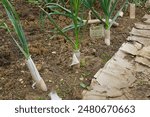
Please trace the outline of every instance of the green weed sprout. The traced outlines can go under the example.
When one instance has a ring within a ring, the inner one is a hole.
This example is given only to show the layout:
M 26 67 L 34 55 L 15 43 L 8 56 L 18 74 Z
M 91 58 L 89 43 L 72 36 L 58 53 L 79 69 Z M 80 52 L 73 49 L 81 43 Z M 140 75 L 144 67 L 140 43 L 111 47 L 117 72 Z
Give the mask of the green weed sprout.
M 11 36 L 13 40 L 16 44 L 17 46 L 23 54 L 25 56 L 26 62 L 27 65 L 33 78 L 33 79 L 37 84 L 43 91 L 47 91 L 47 88 L 45 83 L 41 77 L 33 61 L 29 52 L 29 48 L 27 42 L 27 40 L 24 33 L 21 23 L 20 24 L 19 18 L 14 8 L 8 0 L 2 0 L 2 3 L 11 22 L 14 28 L 14 32 L 15 31 L 19 41 L 16 40 L 11 33 L 11 32 L 7 25 L 4 22 L 4 25 L 8 31 Z

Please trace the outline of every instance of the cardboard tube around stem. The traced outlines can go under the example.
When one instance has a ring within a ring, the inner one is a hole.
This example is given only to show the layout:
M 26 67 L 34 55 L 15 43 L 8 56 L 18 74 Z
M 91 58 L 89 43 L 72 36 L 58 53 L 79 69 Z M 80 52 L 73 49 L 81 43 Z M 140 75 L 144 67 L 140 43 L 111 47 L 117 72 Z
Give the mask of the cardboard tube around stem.
M 101 38 L 104 37 L 104 25 L 102 24 L 97 25 L 99 26 L 91 26 L 90 29 L 90 37 L 93 39 Z
M 105 44 L 108 46 L 110 46 L 110 29 L 105 29 Z
M 26 63 L 28 67 L 33 79 L 37 84 L 43 91 L 47 91 L 47 87 L 45 83 L 41 77 L 31 57 L 31 55 L 28 59 L 27 61 L 26 59 Z
M 78 70 L 80 67 L 80 50 L 74 50 L 73 54 L 72 63 L 70 66 L 72 66 L 73 70 L 76 70 L 74 71 L 78 72 Z
M 75 50 L 74 52 L 79 61 L 80 61 L 80 50 Z
M 147 0 L 145 4 L 145 8 L 146 6 L 147 8 L 150 7 L 150 0 Z
M 135 4 L 131 3 L 130 4 L 130 17 L 131 19 L 135 19 Z

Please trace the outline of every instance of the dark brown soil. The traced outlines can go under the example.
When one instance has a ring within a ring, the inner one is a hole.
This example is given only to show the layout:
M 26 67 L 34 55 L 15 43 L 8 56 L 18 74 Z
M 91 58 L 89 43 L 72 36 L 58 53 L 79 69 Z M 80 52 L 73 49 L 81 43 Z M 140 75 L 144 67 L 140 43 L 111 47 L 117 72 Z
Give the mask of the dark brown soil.
M 81 49 L 82 54 L 81 67 L 80 69 L 76 70 L 70 67 L 72 55 L 72 48 L 69 43 L 65 43 L 63 36 L 58 36 L 50 40 L 51 35 L 53 35 L 49 32 L 52 27 L 47 21 L 44 30 L 41 29 L 39 23 L 39 8 L 26 2 L 20 0 L 16 0 L 14 3 L 15 8 L 16 8 L 21 20 L 27 38 L 29 43 L 30 52 L 35 63 L 42 77 L 46 83 L 48 88 L 48 92 L 42 92 L 39 88 L 32 89 L 31 85 L 33 84 L 31 75 L 25 63 L 25 59 L 9 36 L 5 30 L 0 29 L 0 99 L 49 99 L 48 94 L 53 87 L 58 93 L 58 95 L 64 99 L 81 99 L 82 97 L 81 92 L 82 94 L 83 87 L 80 86 L 80 83 L 84 83 L 88 86 L 95 73 L 109 60 L 118 49 L 121 45 L 126 39 L 135 22 L 140 22 L 142 17 L 145 13 L 146 10 L 142 8 L 137 8 L 136 19 L 133 20 L 129 19 L 129 15 L 127 11 L 123 18 L 119 18 L 117 21 L 119 24 L 119 26 L 111 29 L 111 46 L 106 46 L 103 39 L 90 39 L 89 34 L 89 26 L 86 27 L 86 29 L 82 29 L 80 36 L 82 40 Z M 59 17 L 58 23 L 64 26 L 70 22 L 65 18 Z M 0 10 L 3 14 L 3 19 L 8 19 L 2 6 L 0 4 Z M 11 26 L 9 20 L 5 20 Z M 144 88 L 140 88 L 141 91 L 145 90 Z

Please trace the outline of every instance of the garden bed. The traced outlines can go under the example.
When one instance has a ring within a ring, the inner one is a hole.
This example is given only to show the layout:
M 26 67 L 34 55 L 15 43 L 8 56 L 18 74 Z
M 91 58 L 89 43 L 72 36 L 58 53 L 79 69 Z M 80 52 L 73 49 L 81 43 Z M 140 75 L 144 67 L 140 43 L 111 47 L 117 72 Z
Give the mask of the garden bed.
M 104 66 L 106 62 L 110 59 L 119 48 L 128 36 L 135 22 L 140 22 L 146 11 L 146 9 L 142 8 L 137 8 L 136 15 L 136 19 L 129 19 L 129 14 L 130 13 L 126 12 L 124 18 L 118 18 L 117 22 L 119 23 L 119 27 L 111 28 L 111 46 L 106 46 L 103 39 L 90 39 L 89 32 L 89 26 L 82 30 L 81 29 L 80 36 L 82 39 L 81 49 L 82 57 L 81 63 L 81 67 L 78 71 L 69 66 L 71 62 L 72 52 L 71 46 L 65 42 L 63 36 L 58 36 L 50 40 L 51 35 L 50 31 L 51 25 L 47 26 L 44 30 L 41 30 L 39 23 L 39 8 L 26 2 L 24 2 L 17 0 L 14 3 L 16 9 L 19 14 L 22 23 L 25 31 L 26 36 L 29 42 L 30 52 L 35 63 L 38 69 L 48 88 L 48 92 L 43 92 L 37 88 L 34 89 L 30 86 L 33 84 L 31 76 L 28 70 L 23 57 L 5 30 L 0 29 L 0 99 L 49 99 L 48 95 L 50 91 L 54 88 L 62 99 L 82 99 L 82 92 L 84 89 L 82 85 L 84 84 L 88 86 L 90 83 L 94 75 L 98 70 Z M 60 18 L 58 22 L 62 25 L 66 25 L 69 21 L 65 18 Z M 4 13 L 4 8 L 0 5 L 0 12 Z M 7 14 L 3 14 L 4 18 L 7 19 L 6 15 Z M 134 96 L 139 95 L 137 91 Z M 140 96 L 144 99 L 145 97 L 141 94 Z M 149 90 L 148 88 L 143 90 Z

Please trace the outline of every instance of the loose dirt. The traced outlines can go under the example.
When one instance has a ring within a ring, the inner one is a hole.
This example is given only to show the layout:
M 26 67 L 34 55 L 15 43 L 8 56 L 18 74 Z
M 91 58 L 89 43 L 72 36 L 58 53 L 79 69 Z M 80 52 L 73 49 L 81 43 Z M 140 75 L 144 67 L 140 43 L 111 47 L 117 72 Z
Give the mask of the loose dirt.
M 118 18 L 117 22 L 119 23 L 119 26 L 111 29 L 111 46 L 106 46 L 103 39 L 90 39 L 89 32 L 89 26 L 81 30 L 80 35 L 82 40 L 81 49 L 82 56 L 81 65 L 80 69 L 76 70 L 70 67 L 72 55 L 72 48 L 69 43 L 65 43 L 63 36 L 57 36 L 52 39 L 50 39 L 52 35 L 49 30 L 54 27 L 46 20 L 46 25 L 43 30 L 39 24 L 39 8 L 26 2 L 16 0 L 14 3 L 15 8 L 16 8 L 21 20 L 27 38 L 29 43 L 30 52 L 35 63 L 42 77 L 45 81 L 48 88 L 48 92 L 42 92 L 39 88 L 32 89 L 31 85 L 33 84 L 30 72 L 25 64 L 25 60 L 23 56 L 18 49 L 6 31 L 0 28 L 0 99 L 30 99 L 35 100 L 42 99 L 49 99 L 48 94 L 53 87 L 57 91 L 59 96 L 63 99 L 82 99 L 82 92 L 84 88 L 79 84 L 84 83 L 86 86 L 90 85 L 91 80 L 96 72 L 105 65 L 106 62 L 111 58 L 121 45 L 125 41 L 135 22 L 141 21 L 142 16 L 144 15 L 146 10 L 143 8 L 137 8 L 136 19 L 133 20 L 129 19 L 129 14 L 130 13 L 126 12 L 124 18 Z M 140 90 L 140 92 L 135 93 L 135 97 L 140 94 L 141 98 L 146 97 L 141 92 L 150 89 L 146 86 L 144 87 L 136 87 L 132 90 Z M 60 17 L 58 23 L 63 27 L 64 25 L 69 24 L 70 20 Z M 0 10 L 3 15 L 1 18 L 5 19 L 6 22 L 8 22 L 9 26 L 12 27 L 9 22 L 4 10 L 0 4 Z M 72 37 L 72 31 L 68 34 Z

